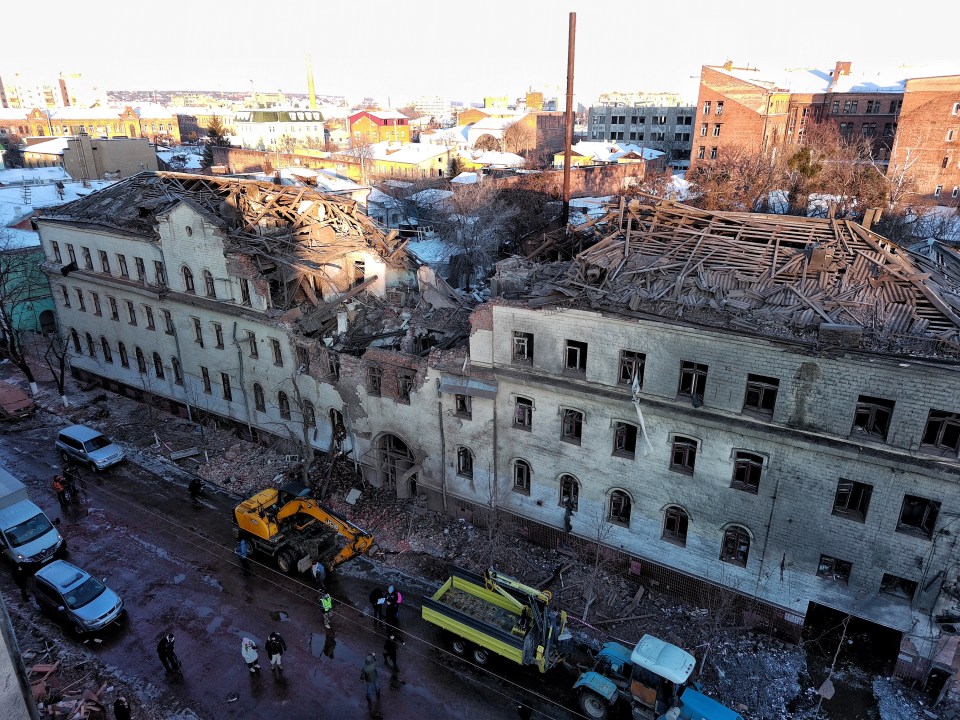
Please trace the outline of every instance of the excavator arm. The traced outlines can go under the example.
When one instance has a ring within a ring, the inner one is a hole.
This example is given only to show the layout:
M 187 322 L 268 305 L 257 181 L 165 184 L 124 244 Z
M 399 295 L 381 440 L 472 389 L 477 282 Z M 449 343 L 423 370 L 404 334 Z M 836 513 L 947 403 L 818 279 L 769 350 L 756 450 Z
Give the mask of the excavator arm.
M 344 517 L 333 510 L 322 505 L 316 500 L 312 498 L 296 498 L 283 506 L 276 515 L 276 520 L 279 525 L 301 514 L 315 519 L 332 529 L 347 540 L 347 543 L 330 562 L 331 567 L 335 567 L 357 555 L 367 553 L 374 543 L 373 535 L 357 526 Z

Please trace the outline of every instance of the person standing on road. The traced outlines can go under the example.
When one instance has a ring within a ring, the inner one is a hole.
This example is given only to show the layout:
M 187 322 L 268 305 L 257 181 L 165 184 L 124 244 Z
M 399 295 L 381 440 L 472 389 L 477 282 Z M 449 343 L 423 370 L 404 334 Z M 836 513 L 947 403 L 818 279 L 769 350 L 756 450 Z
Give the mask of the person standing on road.
M 372 608 L 372 612 L 376 626 L 382 624 L 383 620 L 383 612 L 385 601 L 385 594 L 381 587 L 378 586 L 372 589 L 369 595 L 369 601 Z
M 314 562 L 311 568 L 311 573 L 319 590 L 323 589 L 325 585 L 326 575 L 326 569 L 319 559 Z
M 165 635 L 159 642 L 157 646 L 157 652 L 161 662 L 168 673 L 176 669 L 178 661 L 174 651 L 174 645 L 175 639 L 174 634 L 171 632 Z
M 385 667 L 390 667 L 391 663 L 394 672 L 399 672 L 397 657 L 397 653 L 398 645 L 405 645 L 403 639 L 395 632 L 391 632 L 385 642 L 383 655 Z
M 241 650 L 243 659 L 246 663 L 251 674 L 257 674 L 260 669 L 257 650 L 257 646 L 253 641 L 245 637 L 242 640 Z
M 113 707 L 115 720 L 131 720 L 131 712 L 129 704 L 125 697 L 121 696 L 115 700 Z
M 265 645 L 265 649 L 271 664 L 271 670 L 278 675 L 282 675 L 282 655 L 287 649 L 285 642 L 278 632 L 271 632 Z
M 32 585 L 32 574 L 29 569 L 23 565 L 18 563 L 13 570 L 14 581 L 20 590 L 21 594 L 23 600 L 29 602 L 30 596 L 27 589 Z
M 330 629 L 330 615 L 333 606 L 333 602 L 329 592 L 325 589 L 321 589 L 319 601 L 320 607 L 325 628 Z
M 57 496 L 58 501 L 62 508 L 67 508 L 68 506 L 66 495 L 65 478 L 61 475 L 57 475 L 53 477 L 52 486 Z
M 197 477 L 194 477 L 189 484 L 188 489 L 192 500 L 195 504 L 199 504 L 199 498 L 203 493 L 203 485 L 201 479 Z
M 398 592 L 392 584 L 388 588 L 385 600 L 385 614 L 387 624 L 394 628 L 398 628 L 398 619 L 399 607 L 402 602 L 402 595 Z
M 380 697 L 380 688 L 378 680 L 378 674 L 376 658 L 376 654 L 373 651 L 366 656 L 361 672 L 360 679 L 365 685 L 366 695 L 368 706 L 373 704 L 374 700 Z
M 246 538 L 240 538 L 237 545 L 236 553 L 239 557 L 242 570 L 248 575 L 250 571 L 248 556 L 248 548 Z

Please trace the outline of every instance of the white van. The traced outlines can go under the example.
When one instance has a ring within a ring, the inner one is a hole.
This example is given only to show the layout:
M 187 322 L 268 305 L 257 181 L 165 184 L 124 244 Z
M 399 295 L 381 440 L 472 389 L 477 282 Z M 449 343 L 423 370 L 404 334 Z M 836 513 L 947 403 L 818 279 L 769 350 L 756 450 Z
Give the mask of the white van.
M 41 565 L 50 561 L 65 548 L 62 536 L 39 507 L 28 499 L 25 486 L 4 469 L 0 467 L 0 551 L 11 563 Z

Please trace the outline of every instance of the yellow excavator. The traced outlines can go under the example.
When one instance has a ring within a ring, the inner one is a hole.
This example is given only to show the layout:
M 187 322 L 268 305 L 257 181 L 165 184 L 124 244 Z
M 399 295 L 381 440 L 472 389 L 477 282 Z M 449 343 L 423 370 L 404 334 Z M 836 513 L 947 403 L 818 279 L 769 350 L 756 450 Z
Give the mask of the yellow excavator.
M 273 558 L 282 572 L 305 571 L 318 559 L 329 571 L 357 555 L 366 553 L 374 546 L 374 537 L 310 495 L 310 489 L 267 488 L 237 505 L 234 511 L 237 538 L 246 540 L 253 550 Z

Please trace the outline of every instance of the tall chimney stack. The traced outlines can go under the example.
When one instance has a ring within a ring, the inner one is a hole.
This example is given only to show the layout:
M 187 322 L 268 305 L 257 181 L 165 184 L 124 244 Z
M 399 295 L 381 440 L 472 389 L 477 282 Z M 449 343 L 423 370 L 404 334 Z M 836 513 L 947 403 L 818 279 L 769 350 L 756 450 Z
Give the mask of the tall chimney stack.
M 307 74 L 309 103 L 309 109 L 314 110 L 316 109 L 316 97 L 311 56 L 307 55 Z

